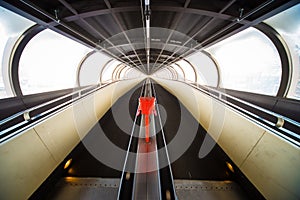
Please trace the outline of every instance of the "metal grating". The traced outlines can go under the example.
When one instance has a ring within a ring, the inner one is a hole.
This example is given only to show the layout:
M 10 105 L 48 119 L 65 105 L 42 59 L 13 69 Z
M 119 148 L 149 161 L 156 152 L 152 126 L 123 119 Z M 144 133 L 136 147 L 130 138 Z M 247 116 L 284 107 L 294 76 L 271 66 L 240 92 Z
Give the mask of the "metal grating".
M 95 199 L 116 200 L 117 198 L 120 179 L 114 179 L 92 178 L 83 178 L 67 177 L 60 180 L 55 187 L 51 194 L 49 194 L 47 199 L 59 200 L 74 199 L 72 200 L 83 199 L 87 199 L 91 200 Z
M 175 187 L 178 200 L 198 199 L 213 200 L 231 200 L 248 199 L 247 197 L 239 186 L 235 182 L 229 181 L 213 181 L 193 180 L 175 180 Z
M 67 177 L 60 180 L 49 195 L 47 199 L 56 200 L 60 200 L 71 199 L 75 200 L 80 199 L 90 199 L 88 200 L 98 199 L 113 200 L 117 199 L 119 185 L 120 179 L 114 178 L 87 178 Z M 210 200 L 231 200 L 248 199 L 246 195 L 240 187 L 239 185 L 234 182 L 230 181 L 223 181 L 189 180 L 175 180 L 176 193 L 179 200 L 201 199 Z

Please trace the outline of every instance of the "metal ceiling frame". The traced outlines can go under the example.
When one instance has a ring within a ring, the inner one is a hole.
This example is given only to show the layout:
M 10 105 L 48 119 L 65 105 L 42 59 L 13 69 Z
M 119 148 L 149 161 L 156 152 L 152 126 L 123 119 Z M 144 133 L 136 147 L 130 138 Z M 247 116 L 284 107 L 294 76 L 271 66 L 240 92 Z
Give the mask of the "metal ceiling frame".
M 232 21 L 235 17 L 230 15 L 220 13 L 216 12 L 199 9 L 190 8 L 186 8 L 173 6 L 151 6 L 151 10 L 154 11 L 167 11 L 180 13 L 185 14 L 194 14 L 201 15 L 209 17 L 215 17 L 222 20 Z M 139 11 L 141 7 L 137 6 L 129 6 L 125 7 L 119 7 L 108 9 L 102 9 L 81 13 L 79 14 L 66 17 L 63 19 L 67 22 L 70 22 L 78 20 L 80 18 L 85 19 L 83 18 L 88 18 L 98 16 L 111 14 L 111 12 L 115 13 L 128 12 L 132 12 Z M 242 24 L 246 24 L 248 20 L 246 20 L 239 22 Z M 189 1 L 191 0 L 186 0 Z
M 88 53 L 81 59 L 81 60 L 77 68 L 76 77 L 76 83 L 79 88 L 81 86 L 80 81 L 80 76 L 83 64 L 91 55 L 95 53 L 96 52 L 92 51 Z
M 213 17 L 213 19 L 209 21 L 209 23 L 215 19 L 219 19 L 226 20 L 230 21 L 236 18 L 232 16 L 223 14 L 224 11 L 233 4 L 237 0 L 233 0 L 226 5 L 221 11 L 217 13 L 215 12 L 198 9 L 188 8 L 189 3 L 190 5 L 190 0 L 186 0 L 184 6 L 185 7 L 165 6 L 154 6 L 151 8 L 155 11 L 172 11 L 177 13 L 177 17 L 175 17 L 174 24 L 172 28 L 171 26 L 172 31 L 162 49 L 160 54 L 157 58 L 155 62 L 154 67 L 155 67 L 157 62 L 162 54 L 164 49 L 174 32 L 176 27 L 177 27 L 180 20 L 185 13 L 192 14 L 205 15 L 203 16 Z M 103 9 L 95 11 L 78 14 L 77 12 L 76 16 L 66 17 L 65 20 L 69 22 L 74 21 L 85 18 L 92 17 L 100 15 L 111 14 L 121 30 L 123 32 L 126 39 L 130 45 L 135 54 L 138 60 L 142 67 L 143 65 L 139 56 L 136 52 L 131 42 L 120 23 L 115 13 L 123 12 L 138 11 L 140 8 L 137 6 L 132 6 L 121 8 L 112 8 L 111 4 L 110 4 L 109 0 L 104 0 L 108 10 L 103 10 Z M 204 29 L 209 24 L 207 24 L 198 31 L 193 35 L 191 39 L 192 39 Z M 246 20 L 241 20 L 237 22 L 247 24 Z M 158 68 L 162 66 L 161 63 Z M 153 67 L 151 70 L 153 74 Z M 144 70 L 139 69 L 142 71 Z M 61 0 L 59 1 L 65 1 Z
M 139 66 L 143 67 L 143 64 L 140 59 L 133 46 L 127 34 L 126 33 L 126 32 L 122 26 L 118 18 L 115 13 L 115 12 L 112 11 L 112 7 L 109 1 L 110 0 L 104 0 L 105 3 L 108 8 L 111 12 L 111 14 L 113 17 L 115 21 L 118 25 L 121 31 L 125 37 L 128 43 L 131 47 L 139 61 L 141 65 Z M 146 71 L 145 67 L 144 69 L 140 68 L 141 71 L 146 72 Z
M 125 68 L 126 69 L 131 68 L 125 65 L 124 66 L 124 67 L 119 70 L 118 71 L 117 75 L 116 75 L 118 80 L 121 80 L 121 75 Z
M 242 21 L 259 11 L 273 2 L 275 0 L 268 0 L 268 1 L 263 3 L 250 11 L 246 14 L 238 17 L 232 22 L 228 25 L 214 34 L 207 38 L 203 41 L 199 43 L 199 44 L 192 48 L 182 55 L 182 57 L 184 57 L 190 54 L 193 49 L 194 53 L 196 51 L 198 51 L 204 48 L 203 44 L 223 33 L 237 24 Z M 238 30 L 239 31 L 243 29 L 247 28 L 253 25 L 254 25 L 255 22 L 253 21 L 249 21 L 249 22 L 245 24 L 240 28 Z M 177 61 L 180 59 L 176 59 L 169 63 L 167 64 L 169 65 Z M 235 31 L 236 33 L 237 31 L 237 30 Z M 221 38 L 223 38 L 222 36 Z
M 276 48 L 278 52 L 280 58 L 281 64 L 281 68 L 282 70 L 280 83 L 276 96 L 282 97 L 286 97 L 290 88 L 291 83 L 292 79 L 292 73 L 293 69 L 292 58 L 289 48 L 282 36 L 272 27 L 267 24 L 263 23 L 261 23 L 253 27 L 260 31 L 270 39 Z
M 193 69 L 195 76 L 195 83 L 199 82 L 198 81 L 198 75 L 197 71 L 195 67 L 191 62 L 186 59 L 183 59 L 183 61 L 187 62 L 191 67 Z
M 140 45 L 144 43 L 140 42 L 134 42 L 136 43 L 129 44 L 125 43 L 127 44 L 121 44 L 113 46 L 115 47 L 111 47 L 105 48 L 108 50 L 112 49 L 118 47 L 116 48 L 123 47 L 124 47 L 132 45 Z M 185 47 L 181 47 L 183 46 L 175 43 L 167 43 L 167 46 L 170 46 L 179 48 L 183 48 Z M 162 43 L 156 42 L 154 43 L 160 44 Z M 187 48 L 189 47 L 184 46 Z
M 99 77 L 100 79 L 100 84 L 104 83 L 103 82 L 102 79 L 103 73 L 108 65 L 113 61 L 115 60 L 111 59 L 105 63 L 101 69 Z
M 207 51 L 203 50 L 202 49 L 202 53 L 208 57 L 214 64 L 216 68 L 217 74 L 218 79 L 217 82 L 216 88 L 220 88 L 221 82 L 221 77 L 220 66 L 217 60 L 218 59 L 215 59 L 213 55 Z
M 115 46 L 112 42 L 101 33 L 98 31 L 92 26 L 84 19 L 79 16 L 79 21 L 80 21 L 86 25 L 90 30 L 98 35 L 105 40 L 110 44 L 113 46 Z M 67 2 L 64 0 L 57 0 L 63 5 L 70 11 L 75 15 L 78 16 L 78 12 Z M 118 51 L 123 55 L 124 55 L 127 60 L 128 60 L 139 69 L 142 71 L 144 71 L 135 64 L 137 63 L 132 62 L 132 60 L 131 59 L 126 57 L 126 56 L 123 52 L 123 51 L 118 48 L 114 48 Z M 117 23 L 120 27 L 121 30 L 124 34 L 124 31 L 121 26 L 120 23 L 116 17 L 113 13 L 111 13 Z M 105 2 L 108 8 L 111 8 L 111 6 L 108 0 L 105 0 Z M 126 61 L 122 59 L 123 61 L 121 62 L 126 62 Z M 126 35 L 125 33 L 124 35 Z M 128 38 L 127 36 L 126 38 Z M 128 42 L 130 42 L 129 40 Z
M 179 68 L 180 68 L 183 74 L 183 78 L 185 82 L 186 78 L 185 72 L 181 66 L 179 64 L 175 63 L 173 64 L 175 65 Z M 170 66 L 172 66 L 171 64 Z M 173 68 L 174 68 L 174 67 L 173 66 Z
M 121 68 L 122 69 L 126 67 L 127 66 L 122 63 L 121 63 L 117 65 L 113 71 L 111 75 L 112 82 L 113 81 L 118 80 L 118 76 L 117 76 Z
M 235 0 L 231 0 L 228 4 L 223 7 L 220 11 L 213 16 L 211 16 L 212 18 L 202 26 L 201 26 L 199 30 L 190 37 L 182 46 L 186 45 L 186 44 L 192 40 L 204 29 L 216 19 L 226 10 L 234 3 L 237 1 Z M 166 62 L 170 59 L 166 59 L 164 63 L 161 64 L 156 68 L 158 69 L 154 69 L 153 68 L 152 73 L 154 73 L 158 70 L 163 66 L 165 62 Z M 178 52 L 179 50 L 176 52 L 175 50 L 174 54 Z M 241 21 L 243 21 L 242 19 Z M 184 57 L 183 55 L 182 57 Z M 178 59 L 177 60 L 178 62 Z
M 178 26 L 179 23 L 183 16 L 183 12 L 178 12 L 174 20 L 174 24 L 173 27 L 170 27 L 171 31 L 162 49 L 161 50 L 161 51 L 154 64 L 153 69 L 152 67 L 151 72 L 153 71 L 153 70 L 156 66 L 156 64 L 163 52 L 170 39 L 175 31 L 175 30 Z M 190 3 L 191 0 L 185 0 L 184 7 L 183 6 L 183 11 L 187 8 Z
M 128 79 L 127 74 L 130 70 L 136 70 L 133 68 L 130 67 L 126 68 L 126 69 L 124 73 L 125 80 L 127 77 Z
M 87 42 L 89 42 L 85 44 L 88 45 L 92 44 L 95 46 L 89 46 L 91 47 L 98 51 L 102 50 L 104 52 L 111 56 L 113 58 L 121 62 L 125 63 L 130 66 L 133 66 L 126 61 L 121 59 L 110 52 L 108 51 L 97 43 L 88 38 L 72 28 L 65 23 L 64 20 L 56 18 L 56 17 L 49 13 L 43 10 L 31 2 L 26 1 L 24 0 L 20 0 L 20 2 L 36 11 L 37 12 L 51 20 L 51 22 L 44 22 L 46 27 L 51 28 L 60 32 L 60 30 L 55 27 L 59 25 L 60 25 L 65 28 L 69 31 L 81 38 Z M 141 71 L 141 69 L 134 63 L 133 62 L 134 67 L 135 67 Z M 123 54 L 123 53 L 120 49 L 120 53 Z M 131 62 L 129 58 L 128 60 Z M 71 38 L 73 38 L 72 35 Z M 67 34 L 66 32 L 65 35 Z
M 282 1 L 269 0 L 265 1 L 259 5 L 254 6 L 246 13 L 240 12 L 240 16 L 234 16 L 234 14 L 227 14 L 223 13 L 229 8 L 238 6 L 237 0 L 231 0 L 218 12 L 205 9 L 198 9 L 191 5 L 192 0 L 186 0 L 180 4 L 172 4 L 169 6 L 156 4 L 151 6 L 152 12 L 163 12 L 161 11 L 173 12 L 175 16 L 167 26 L 171 30 L 165 42 L 161 42 L 161 46 L 159 46 L 160 54 L 156 57 L 151 58 L 156 60 L 151 68 L 151 73 L 154 73 L 163 67 L 167 67 L 188 56 L 218 42 L 223 39 L 249 27 L 257 24 L 267 17 L 295 4 L 298 0 Z M 78 13 L 81 11 L 75 9 L 73 4 L 67 2 L 67 0 L 58 0 L 59 4 L 55 3 L 53 5 L 58 6 L 62 5 L 72 16 L 67 16 L 59 19 L 57 13 L 51 14 L 48 8 L 55 9 L 47 6 L 44 4 L 33 3 L 33 0 L 19 0 L 18 3 L 12 3 L 11 6 L 20 4 L 22 8 L 33 9 L 28 13 L 22 11 L 18 6 L 14 8 L 29 16 L 33 19 L 37 19 L 41 25 L 57 31 L 82 43 L 93 48 L 97 51 L 101 51 L 119 61 L 146 74 L 145 61 L 141 58 L 146 54 L 139 52 L 135 45 L 139 45 L 143 43 L 132 43 L 132 40 L 126 32 L 128 26 L 121 24 L 126 19 L 121 15 L 117 13 L 130 12 L 141 12 L 143 17 L 143 5 L 141 0 L 141 6 L 131 6 L 132 4 L 124 3 L 125 7 L 112 7 L 111 0 L 104 0 L 101 5 L 102 9 Z M 182 45 L 176 45 L 169 42 L 176 29 L 180 26 L 180 22 L 185 14 L 193 14 L 206 17 L 202 26 L 192 30 L 194 34 Z M 86 19 L 105 15 L 109 15 L 116 23 L 120 30 L 120 34 L 124 35 L 126 44 L 122 45 L 127 49 L 123 49 L 121 45 L 114 45 L 109 34 L 109 30 L 99 23 L 99 28 L 94 26 Z M 194 39 L 206 28 L 214 22 L 222 19 L 222 27 L 217 31 L 207 37 L 191 48 L 184 46 Z M 108 41 L 109 48 L 102 47 L 96 40 L 97 36 L 102 39 Z M 71 22 L 87 30 L 87 32 L 79 30 L 66 23 Z M 171 55 L 166 54 L 163 50 L 173 45 L 175 48 L 171 50 Z M 264 8 L 270 5 L 275 9 L 271 11 Z M 129 46 L 133 53 L 129 55 Z M 36 5 L 43 5 L 44 10 Z M 144 30 L 145 30 L 143 19 L 142 21 Z M 254 19 L 249 21 L 250 17 Z M 89 37 L 88 31 L 92 37 Z M 257 4 L 261 1 L 256 1 Z
M 10 55 L 8 67 L 9 67 L 9 77 L 11 85 L 14 95 L 19 96 L 23 96 L 23 93 L 21 87 L 19 76 L 19 64 L 21 57 L 21 55 L 27 44 L 33 37 L 45 29 L 44 27 L 37 24 L 34 25 L 28 29 L 21 35 L 19 37 L 15 43 Z
M 159 56 L 162 58 L 164 57 L 168 58 L 172 53 L 173 52 L 167 53 L 168 51 L 165 50 L 163 54 L 164 55 Z M 151 53 L 151 57 L 154 57 L 159 55 L 159 54 L 154 52 L 154 53 Z M 135 57 L 135 55 L 133 54 L 129 54 L 132 52 L 130 52 L 126 55 L 129 57 Z M 142 54 L 140 52 L 139 54 L 147 56 L 146 55 L 146 54 L 144 51 Z M 171 57 L 174 59 L 178 57 L 178 55 L 177 55 Z M 133 58 L 132 60 L 133 60 L 134 62 L 139 61 Z M 161 63 L 164 62 L 160 60 L 157 62 Z M 153 48 L 152 51 L 153 52 Z M 159 50 L 158 48 L 157 50 Z

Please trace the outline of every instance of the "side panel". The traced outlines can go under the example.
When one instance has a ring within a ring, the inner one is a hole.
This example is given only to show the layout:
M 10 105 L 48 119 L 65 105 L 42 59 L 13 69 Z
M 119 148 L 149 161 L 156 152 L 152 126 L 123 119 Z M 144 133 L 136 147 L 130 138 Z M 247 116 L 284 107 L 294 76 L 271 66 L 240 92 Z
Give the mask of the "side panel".
M 160 79 L 154 79 L 179 99 L 207 131 L 223 149 L 247 177 L 257 188 L 262 193 L 266 199 L 300 199 L 300 193 L 299 189 L 300 181 L 300 149 L 261 127 L 243 116 L 199 91 L 183 83 Z M 206 115 L 209 117 L 202 117 Z
M 28 198 L 31 194 L 41 183 L 45 178 L 49 176 L 52 171 L 56 167 L 57 163 L 47 148 L 33 129 L 31 129 L 23 133 L 11 140 L 0 146 L 0 175 L 1 179 L 0 184 L 0 199 L 24 199 Z
M 268 132 L 263 137 L 258 143 L 241 167 L 241 170 L 248 176 L 250 181 L 255 183 L 257 188 L 260 188 L 261 192 L 269 199 L 300 199 L 300 175 L 299 171 L 300 167 L 300 151 L 298 147 L 292 145 L 286 141 Z
M 80 101 L 57 113 L 15 137 L 5 142 L 0 144 L 0 180 L 0 199 L 28 199 L 32 194 L 46 179 L 52 172 L 64 159 L 88 132 L 98 121 L 112 105 L 117 99 L 143 80 L 141 79 L 127 80 L 112 84 L 103 88 L 95 93 L 84 98 Z

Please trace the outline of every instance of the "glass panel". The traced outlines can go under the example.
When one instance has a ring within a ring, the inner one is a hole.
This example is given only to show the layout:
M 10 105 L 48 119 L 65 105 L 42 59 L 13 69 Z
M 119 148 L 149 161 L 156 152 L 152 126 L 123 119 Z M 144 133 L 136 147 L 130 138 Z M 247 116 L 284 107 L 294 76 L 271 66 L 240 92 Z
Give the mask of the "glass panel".
M 300 100 L 300 44 L 300 4 L 299 4 L 270 18 L 264 21 L 268 24 L 274 28 L 283 37 L 289 48 L 292 58 L 293 69 L 292 72 L 293 72 L 292 76 L 291 85 L 288 93 L 288 97 Z
M 111 62 L 107 65 L 106 66 L 103 72 L 102 73 L 102 82 L 104 83 L 113 81 L 112 80 L 112 74 L 115 68 L 119 66 L 122 63 L 118 61 L 113 61 Z
M 127 77 L 126 78 L 127 72 L 131 69 L 129 68 L 131 67 L 127 66 L 124 68 L 123 69 L 120 73 L 120 78 L 122 79 L 126 79 Z
M 126 79 L 141 78 L 145 76 L 145 75 L 138 70 L 134 68 L 129 67 L 131 68 L 128 70 L 124 70 L 126 73 L 124 78 Z
M 124 68 L 125 65 L 124 64 L 120 64 L 116 66 L 111 75 L 112 79 L 112 81 L 120 80 L 121 76 L 120 78 L 119 75 L 120 71 Z
M 33 38 L 30 41 L 26 46 L 21 56 L 19 66 L 19 76 L 21 88 L 24 95 L 70 88 L 76 87 L 76 73 L 81 60 L 91 49 L 81 44 L 59 34 L 47 29 L 38 34 Z
M 188 81 L 195 82 L 196 78 L 196 76 L 195 72 L 193 68 L 189 63 L 184 60 L 181 60 L 175 63 L 177 64 L 183 69 L 185 73 L 186 81 Z
M 202 85 L 204 85 L 216 87 L 218 86 L 218 71 L 217 67 L 211 58 L 205 54 L 201 52 L 198 52 L 192 55 L 185 59 L 187 60 L 194 66 L 197 73 L 198 78 L 197 82 Z
M 100 83 L 100 75 L 102 68 L 112 59 L 103 53 L 99 51 L 98 52 L 94 52 L 86 57 L 86 59 L 81 63 L 79 75 L 79 82 L 80 86 L 84 86 L 98 84 Z
M 171 80 L 175 78 L 172 73 L 172 72 L 167 69 L 167 68 L 164 67 L 162 68 L 153 74 L 153 76 L 160 78 L 168 79 L 172 79 Z
M 171 67 L 177 72 L 178 76 L 178 78 L 177 76 L 178 80 L 184 80 L 184 76 L 185 78 L 184 73 L 183 69 L 181 69 L 178 65 L 174 64 L 172 64 Z
M 225 88 L 262 94 L 269 95 L 276 95 L 280 85 L 281 75 L 282 72 L 279 54 L 276 48 L 269 38 L 259 31 L 253 28 L 249 28 L 227 39 L 212 46 L 208 50 L 215 58 L 219 64 L 222 82 L 221 85 Z
M 33 22 L 14 13 L 0 6 L 0 60 L 1 64 L 0 75 L 0 99 L 10 97 L 14 96 L 13 95 L 12 90 L 10 84 L 8 72 L 8 63 L 10 54 L 13 47 L 16 41 L 25 30 L 34 25 L 34 22 Z

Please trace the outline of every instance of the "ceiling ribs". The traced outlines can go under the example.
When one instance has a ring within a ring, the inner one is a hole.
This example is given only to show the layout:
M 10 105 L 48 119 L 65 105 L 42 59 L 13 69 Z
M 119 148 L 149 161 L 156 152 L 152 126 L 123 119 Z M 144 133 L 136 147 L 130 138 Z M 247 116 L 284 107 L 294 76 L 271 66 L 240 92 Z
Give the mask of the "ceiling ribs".
M 80 17 L 79 16 L 79 20 L 82 22 L 92 31 L 108 42 L 110 45 L 114 46 L 114 45 L 111 41 L 98 31 L 92 26 L 84 19 Z M 79 15 L 78 13 L 69 3 L 64 0 L 57 0 L 61 3 L 69 10 L 75 15 Z M 123 55 L 124 55 L 126 59 L 134 65 L 140 70 L 142 71 L 142 69 L 137 66 L 135 62 L 133 62 L 130 58 L 126 57 L 126 54 L 122 53 L 124 52 L 118 48 L 115 48 Z M 123 59 L 122 60 L 121 62 L 125 63 L 129 65 L 131 65 Z
M 124 43 L 126 44 L 121 44 L 106 48 L 108 50 L 112 50 L 116 48 L 125 47 L 132 45 L 136 45 L 137 46 L 145 44 L 142 42 L 139 43 L 137 42 L 129 44 Z M 178 48 L 188 48 L 190 47 L 180 45 L 178 44 L 173 43 L 169 43 L 166 45 L 171 47 Z M 159 44 L 161 43 L 156 43 Z
M 154 65 L 151 70 L 151 74 L 150 72 L 151 75 L 156 66 L 157 62 L 159 59 L 162 53 L 166 47 L 166 46 L 169 42 L 170 39 L 175 31 L 175 30 L 178 26 L 178 25 L 184 14 L 183 11 L 187 8 L 190 3 L 190 0 L 186 0 L 182 11 L 178 13 L 178 11 L 174 21 L 174 25 L 171 27 L 170 26 L 171 31 L 161 51 L 159 56 L 158 56 L 156 61 L 155 61 Z
M 222 29 L 217 32 L 204 40 L 194 47 L 192 48 L 187 52 L 182 55 L 182 57 L 188 56 L 187 55 L 191 52 L 189 51 L 194 51 L 199 50 L 197 51 L 201 50 L 197 48 L 199 48 L 203 49 L 204 48 L 202 45 L 221 34 L 225 31 L 229 29 L 235 25 L 239 22 L 242 21 L 250 16 L 254 14 L 265 7 L 273 2 L 274 2 L 274 0 L 270 0 L 268 1 L 263 3 L 258 6 L 250 11 L 246 14 L 242 16 L 236 18 L 233 22 L 226 26 Z M 248 21 L 244 26 L 243 24 L 243 28 L 248 27 L 250 27 L 255 22 Z M 171 64 L 180 60 L 180 59 L 177 58 L 170 63 L 168 64 Z M 224 10 L 223 8 L 222 10 Z M 176 53 L 175 51 L 174 53 Z
M 146 70 L 144 67 L 144 66 L 136 52 L 135 49 L 132 44 L 126 32 L 122 26 L 118 18 L 115 13 L 112 9 L 112 7 L 109 1 L 110 0 L 104 0 L 105 3 L 108 8 L 111 12 L 111 14 L 113 17 L 115 21 L 118 25 L 121 31 L 125 37 L 127 41 L 131 47 L 138 59 L 141 65 L 142 68 L 143 66 L 143 71 L 140 67 L 140 70 L 144 72 L 145 74 Z
M 238 14 L 238 7 L 242 6 L 240 0 L 218 0 L 211 3 L 221 3 L 217 10 L 214 4 L 203 2 L 196 0 L 181 0 L 180 2 L 166 1 L 155 1 L 151 8 L 160 21 L 160 16 L 164 16 L 168 19 L 161 18 L 162 22 L 160 28 L 170 29 L 163 37 L 158 33 L 157 41 L 153 38 L 151 49 L 154 53 L 151 57 L 152 72 L 168 66 L 181 59 L 205 48 L 250 26 L 252 26 L 260 22 L 268 16 L 278 12 L 279 7 L 296 1 L 278 0 L 265 0 L 267 1 L 256 0 L 250 3 L 245 8 L 246 12 Z M 108 0 L 100 1 L 92 0 L 84 1 L 58 0 L 47 4 L 47 0 L 18 0 L 10 2 L 18 7 L 24 7 L 29 16 L 35 19 L 39 20 L 39 24 L 52 29 L 86 45 L 106 54 L 117 60 L 141 71 L 145 70 L 144 58 L 145 54 L 142 50 L 142 42 L 129 32 L 127 28 L 136 27 L 143 28 L 140 22 L 140 10 L 143 18 L 143 8 L 133 1 L 115 0 Z M 182 20 L 188 20 L 195 15 L 199 16 L 194 21 L 196 24 L 191 32 L 187 33 L 187 38 L 178 36 L 175 30 L 183 30 L 184 33 L 187 27 L 191 27 L 191 24 L 185 24 Z M 60 18 L 52 12 L 59 9 L 64 17 Z M 108 40 L 100 44 L 99 40 Z M 172 54 L 166 54 L 165 49 Z M 176 42 L 172 42 L 173 37 Z M 203 7 L 198 10 L 197 7 Z
M 200 15 L 208 17 L 215 17 L 221 20 L 225 20 L 230 21 L 234 20 L 237 17 L 225 14 L 224 14 L 217 12 L 203 10 L 199 9 L 189 8 L 184 9 L 183 7 L 165 6 L 151 6 L 151 10 L 154 11 L 163 11 L 176 12 L 186 14 L 193 14 Z M 113 13 L 118 13 L 127 12 L 140 11 L 140 7 L 138 6 L 129 6 L 125 7 L 119 7 L 108 9 L 102 9 L 83 13 L 77 14 L 79 15 L 74 15 L 63 18 L 66 22 L 70 22 L 78 20 L 80 18 L 85 19 L 83 18 L 88 18 L 97 16 L 106 15 Z M 241 24 L 245 24 L 249 21 L 245 20 L 240 22 Z
M 222 13 L 236 1 L 234 0 L 230 2 L 219 12 L 218 13 L 210 11 L 188 8 L 188 6 L 190 2 L 190 0 L 186 0 L 184 6 L 184 7 L 157 6 L 153 6 L 151 10 L 158 11 L 170 11 L 177 12 L 174 23 L 173 27 L 177 27 L 178 24 L 184 13 L 193 14 L 195 14 L 213 17 L 213 19 L 219 19 L 232 21 L 235 17 L 223 14 Z M 115 13 L 121 12 L 125 12 L 136 11 L 140 9 L 138 6 L 129 6 L 121 8 L 113 8 L 108 0 L 105 0 L 106 6 L 107 4 L 108 9 L 97 10 L 95 11 L 78 14 L 78 13 L 74 16 L 69 17 L 65 18 L 67 20 L 65 21 L 70 21 L 75 20 L 79 18 L 91 17 L 94 16 L 108 14 L 112 14 L 112 15 L 123 33 L 124 33 L 124 30 L 117 17 Z M 131 42 L 126 33 L 124 35 L 126 39 L 129 43 L 131 47 L 131 49 L 135 51 L 133 46 Z M 136 55 L 139 60 L 139 64 L 140 63 L 142 67 L 143 65 L 139 56 L 135 53 Z M 173 33 L 175 28 L 174 28 L 168 38 L 167 40 L 168 42 Z M 193 35 L 191 39 L 195 37 L 200 31 L 197 31 L 197 33 Z M 201 30 L 202 30 L 209 25 L 207 24 L 206 24 Z M 163 51 L 166 46 L 166 42 L 161 52 L 163 52 Z M 239 23 L 245 23 L 247 22 L 241 20 Z M 176 53 L 183 49 L 181 48 L 176 51 Z M 162 64 L 161 64 L 156 68 L 160 68 Z M 161 55 L 159 56 L 158 56 L 156 61 L 157 61 Z M 170 59 L 166 59 L 167 62 Z M 155 62 L 154 66 L 156 66 L 156 62 Z M 137 65 L 136 62 L 135 65 Z M 152 71 L 154 71 L 153 68 Z M 210 20 L 209 23 L 211 22 Z
M 127 65 L 131 65 L 129 63 L 121 59 L 105 49 L 105 48 L 102 47 L 94 41 L 76 30 L 75 30 L 69 26 L 63 21 L 65 20 L 58 19 L 49 13 L 37 6 L 33 3 L 29 1 L 21 0 L 20 1 L 20 2 L 29 7 L 35 11 L 46 17 L 52 21 L 50 22 L 43 21 L 44 25 L 45 26 L 49 28 L 53 27 L 52 28 L 59 31 L 59 29 L 56 29 L 56 26 L 60 25 L 77 36 L 78 37 L 80 37 L 76 39 L 82 38 L 80 39 L 83 40 L 84 43 L 90 46 L 93 44 L 95 49 L 95 50 L 99 51 L 100 48 L 101 50 L 117 60 L 121 62 L 125 62 Z M 65 33 L 68 35 L 70 34 Z
M 231 0 L 229 3 L 222 8 L 215 17 L 212 18 L 201 27 L 200 28 L 197 32 L 192 35 L 182 46 L 186 45 L 186 44 L 192 40 L 203 30 L 209 25 L 217 18 L 216 16 L 219 15 L 220 15 L 225 11 L 233 4 L 237 1 L 235 0 Z M 162 63 L 158 68 L 153 71 L 153 73 L 160 69 L 164 63 Z M 179 60 L 180 59 L 175 59 L 171 64 Z M 172 53 L 175 54 L 180 50 L 180 49 L 174 52 Z M 193 48 L 191 49 L 194 49 L 196 52 L 197 48 L 195 47 Z M 170 59 L 166 59 L 167 62 Z M 192 51 L 191 50 L 187 51 L 188 52 Z M 200 44 L 196 45 L 199 46 L 199 45 Z M 182 57 L 184 57 L 183 55 Z

